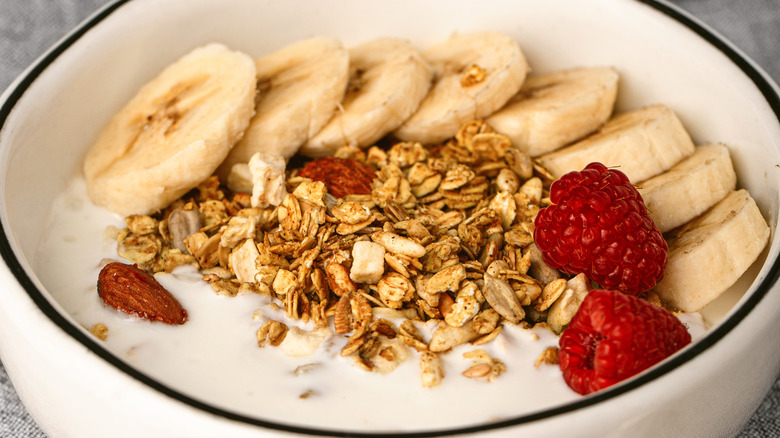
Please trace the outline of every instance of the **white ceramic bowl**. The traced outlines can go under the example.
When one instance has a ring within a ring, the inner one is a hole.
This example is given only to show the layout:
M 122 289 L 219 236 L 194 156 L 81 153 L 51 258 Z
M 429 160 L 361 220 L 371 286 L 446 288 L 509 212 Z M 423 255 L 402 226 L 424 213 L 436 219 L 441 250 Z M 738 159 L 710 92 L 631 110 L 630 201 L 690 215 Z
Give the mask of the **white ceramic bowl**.
M 780 149 L 780 103 L 777 86 L 751 61 L 700 23 L 668 4 L 654 1 L 615 0 L 395 1 L 344 0 L 332 3 L 314 0 L 132 0 L 115 2 L 94 15 L 29 68 L 2 96 L 0 111 L 0 250 L 4 263 L 0 269 L 0 355 L 23 401 L 43 429 L 52 437 L 214 436 L 247 437 L 294 434 L 343 435 L 344 431 L 308 427 L 304 416 L 296 425 L 278 423 L 271 418 L 241 414 L 184 393 L 131 367 L 86 333 L 53 297 L 67 278 L 43 281 L 34 269 L 51 202 L 79 169 L 83 155 L 100 128 L 145 80 L 180 55 L 201 44 L 218 41 L 250 54 L 261 54 L 307 36 L 321 34 L 337 36 L 347 45 L 379 36 L 401 36 L 423 46 L 443 39 L 455 31 L 500 30 L 516 37 L 536 72 L 586 65 L 615 65 L 621 74 L 618 111 L 662 102 L 675 110 L 697 143 L 720 141 L 729 145 L 742 187 L 748 188 L 773 228 L 772 240 L 761 260 L 737 286 L 703 312 L 716 324 L 702 340 L 638 377 L 600 393 L 543 410 L 487 424 L 418 430 L 428 435 L 467 434 L 490 436 L 726 436 L 736 433 L 752 414 L 780 370 L 779 319 L 780 300 L 777 225 Z M 348 431 L 353 435 L 372 434 L 371 430 Z

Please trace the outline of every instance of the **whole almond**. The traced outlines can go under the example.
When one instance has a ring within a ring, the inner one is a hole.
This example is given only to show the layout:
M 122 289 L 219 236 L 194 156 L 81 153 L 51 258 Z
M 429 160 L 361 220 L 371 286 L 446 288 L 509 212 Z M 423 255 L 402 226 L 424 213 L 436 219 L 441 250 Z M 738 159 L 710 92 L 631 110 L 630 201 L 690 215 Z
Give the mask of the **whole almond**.
M 187 312 L 175 298 L 151 275 L 142 270 L 135 265 L 130 265 L 117 262 L 113 262 L 106 265 L 99 274 L 97 288 L 99 296 L 105 304 L 117 310 L 145 319 L 173 325 L 184 324 L 187 320 Z

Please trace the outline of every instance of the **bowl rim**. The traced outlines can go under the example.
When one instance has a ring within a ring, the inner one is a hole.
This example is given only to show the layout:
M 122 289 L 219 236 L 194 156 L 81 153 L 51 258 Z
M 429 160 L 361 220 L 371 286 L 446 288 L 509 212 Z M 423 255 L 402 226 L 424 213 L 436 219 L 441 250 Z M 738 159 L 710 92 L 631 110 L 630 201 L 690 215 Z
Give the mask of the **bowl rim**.
M 277 431 L 320 436 L 348 436 L 363 437 L 388 436 L 412 436 L 429 437 L 447 435 L 462 435 L 517 426 L 551 418 L 595 405 L 615 398 L 661 377 L 695 358 L 708 349 L 739 325 L 768 293 L 780 278 L 780 259 L 770 260 L 772 264 L 753 292 L 700 340 L 658 365 L 628 381 L 572 402 L 508 419 L 478 425 L 444 429 L 400 432 L 362 432 L 293 425 L 264 420 L 233 412 L 196 399 L 168 386 L 138 370 L 116 356 L 64 316 L 46 297 L 26 271 L 14 251 L 2 222 L 0 222 L 0 254 L 5 264 L 26 293 L 45 316 L 68 335 L 115 368 L 146 386 L 177 401 L 221 418 Z M 758 89 L 780 122 L 780 96 L 778 89 L 761 69 L 743 53 L 715 31 L 680 8 L 661 0 L 629 0 L 649 7 L 691 30 L 723 54 L 745 74 Z M 4 127 L 12 110 L 35 80 L 60 56 L 81 37 L 131 0 L 116 0 L 106 5 L 80 24 L 33 63 L 6 91 L 4 100 L 0 104 L 0 133 Z

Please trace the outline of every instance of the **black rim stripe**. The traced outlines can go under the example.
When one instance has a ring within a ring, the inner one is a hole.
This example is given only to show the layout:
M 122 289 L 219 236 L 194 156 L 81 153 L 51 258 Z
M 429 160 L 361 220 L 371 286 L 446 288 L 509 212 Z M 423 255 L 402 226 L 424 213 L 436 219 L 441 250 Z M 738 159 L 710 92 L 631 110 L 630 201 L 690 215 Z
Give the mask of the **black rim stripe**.
M 121 371 L 165 395 L 199 409 L 227 419 L 280 431 L 321 436 L 344 436 L 365 437 L 388 436 L 411 436 L 428 437 L 466 434 L 525 424 L 582 409 L 619 396 L 660 377 L 699 355 L 721 339 L 743 320 L 767 294 L 780 277 L 780 263 L 776 260 L 753 294 L 724 321 L 695 344 L 667 361 L 629 382 L 565 405 L 503 421 L 477 426 L 435 431 L 399 433 L 361 433 L 301 427 L 271 422 L 236 414 L 189 397 L 138 371 L 111 353 L 89 336 L 73 325 L 53 307 L 24 270 L 11 248 L 7 235 L 0 222 L 0 254 L 17 280 L 42 312 L 66 333 Z M 765 77 L 727 43 L 714 35 L 697 22 L 672 7 L 654 0 L 635 0 L 651 7 L 689 28 L 723 53 L 752 80 L 769 104 L 780 121 L 780 97 Z M 66 50 L 85 34 L 130 0 L 117 0 L 84 23 L 42 57 L 11 92 L 0 110 L 0 134 L 12 109 L 40 74 Z

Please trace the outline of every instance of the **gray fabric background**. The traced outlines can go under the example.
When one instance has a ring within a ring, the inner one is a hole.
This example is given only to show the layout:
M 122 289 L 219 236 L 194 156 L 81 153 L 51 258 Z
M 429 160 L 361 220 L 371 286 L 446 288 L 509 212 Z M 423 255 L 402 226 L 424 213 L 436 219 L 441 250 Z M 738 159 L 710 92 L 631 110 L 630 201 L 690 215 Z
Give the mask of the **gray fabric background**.
M 0 90 L 4 90 L 16 76 L 62 36 L 85 18 L 109 1 L 105 0 L 0 0 Z M 776 82 L 780 82 L 780 0 L 675 0 L 676 4 L 687 10 L 730 40 L 767 71 Z M 0 363 L 0 437 L 45 437 L 21 404 L 3 368 Z M 780 437 L 780 379 L 778 379 L 754 416 L 739 435 L 740 438 L 767 437 Z

